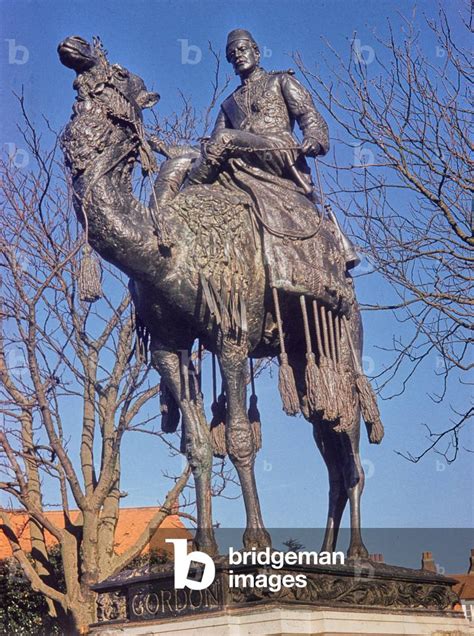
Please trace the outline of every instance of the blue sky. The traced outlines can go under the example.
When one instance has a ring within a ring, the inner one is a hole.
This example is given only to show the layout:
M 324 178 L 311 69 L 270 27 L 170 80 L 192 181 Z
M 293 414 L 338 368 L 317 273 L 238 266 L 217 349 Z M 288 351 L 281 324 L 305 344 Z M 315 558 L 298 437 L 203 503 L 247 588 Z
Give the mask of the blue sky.
M 2 145 L 19 142 L 16 127 L 18 113 L 12 93 L 24 87 L 27 107 L 41 129 L 43 113 L 55 129 L 63 128 L 70 116 L 74 95 L 72 88 L 73 72 L 59 65 L 55 46 L 65 37 L 76 33 L 88 39 L 100 34 L 111 61 L 118 62 L 142 76 L 148 87 L 162 94 L 157 110 L 166 115 L 179 108 L 179 89 L 189 96 L 198 109 L 206 105 L 211 94 L 212 58 L 206 47 L 209 39 L 216 49 L 224 49 L 227 31 L 238 26 L 251 30 L 263 50 L 262 65 L 268 69 L 285 69 L 292 66 L 291 53 L 298 50 L 309 66 L 319 62 L 325 54 L 324 36 L 339 52 L 346 54 L 355 30 L 362 45 L 376 46 L 373 33 L 384 34 L 389 17 L 399 37 L 402 22 L 399 13 L 410 16 L 415 3 L 405 0 L 325 1 L 321 0 L 277 1 L 149 1 L 3 1 L 0 45 L 1 75 L 0 103 L 1 113 L 0 133 Z M 420 451 L 426 442 L 421 421 L 440 429 L 448 423 L 448 405 L 436 405 L 426 396 L 433 387 L 436 360 L 428 360 L 401 397 L 380 403 L 387 434 L 381 447 L 370 446 L 362 429 L 361 453 L 368 478 L 363 499 L 363 524 L 369 527 L 468 527 L 472 525 L 472 455 L 463 451 L 455 464 L 448 466 L 441 457 L 432 454 L 415 466 L 394 453 L 398 450 Z M 268 526 L 322 526 L 326 520 L 327 474 L 313 441 L 309 424 L 304 420 L 286 418 L 279 407 L 275 377 L 266 376 L 258 382 L 259 400 L 264 426 L 264 448 L 257 459 L 256 470 L 264 516 Z M 157 448 L 147 439 L 130 435 L 124 450 L 123 489 L 130 493 L 124 505 L 153 505 L 159 499 L 164 487 L 157 464 Z M 375 374 L 389 359 L 378 347 L 389 346 L 392 336 L 403 334 L 402 326 L 389 315 L 369 313 L 364 316 L 367 365 Z M 215 516 L 225 526 L 241 525 L 243 518 L 243 502 L 215 501 Z M 381 281 L 369 276 L 358 280 L 358 295 L 366 302 L 388 298 L 389 291 Z M 421 45 L 436 59 L 436 48 L 423 21 L 423 14 L 434 17 L 437 10 L 436 2 L 417 2 L 417 18 L 421 29 Z M 453 14 L 456 34 L 456 13 L 463 3 L 453 0 L 441 4 Z M 465 388 L 455 387 L 456 400 L 468 400 Z M 474 448 L 473 440 L 464 435 L 464 446 Z M 136 457 L 141 457 L 138 471 Z

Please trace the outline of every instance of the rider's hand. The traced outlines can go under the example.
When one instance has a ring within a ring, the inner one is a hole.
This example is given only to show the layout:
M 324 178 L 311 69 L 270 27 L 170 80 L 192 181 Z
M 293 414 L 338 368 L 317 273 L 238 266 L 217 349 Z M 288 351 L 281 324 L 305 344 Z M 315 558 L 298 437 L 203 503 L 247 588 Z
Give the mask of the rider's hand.
M 303 153 L 310 156 L 315 157 L 321 153 L 321 146 L 317 140 L 311 137 L 304 138 L 301 148 Z
M 167 150 L 166 149 L 166 145 L 159 137 L 155 135 L 152 135 L 148 137 L 148 142 L 152 150 L 166 157 L 168 156 Z

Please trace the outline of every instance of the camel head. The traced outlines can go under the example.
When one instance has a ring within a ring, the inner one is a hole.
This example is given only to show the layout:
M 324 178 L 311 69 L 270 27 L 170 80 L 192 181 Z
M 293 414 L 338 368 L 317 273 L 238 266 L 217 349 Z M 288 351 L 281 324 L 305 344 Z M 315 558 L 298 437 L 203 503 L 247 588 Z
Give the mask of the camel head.
M 67 163 L 74 174 L 81 173 L 86 166 L 86 157 L 92 158 L 103 151 L 106 146 L 116 143 L 121 139 L 136 135 L 141 126 L 143 109 L 152 107 L 159 101 L 159 95 L 155 92 L 148 91 L 143 80 L 120 65 L 110 63 L 99 38 L 95 37 L 91 43 L 78 36 L 69 36 L 58 45 L 58 52 L 61 63 L 77 73 L 73 85 L 78 94 L 73 109 L 73 117 L 62 138 Z
M 152 107 L 157 103 L 160 97 L 158 93 L 148 91 L 142 79 L 118 64 L 110 64 L 105 51 L 99 38 L 95 37 L 92 44 L 78 36 L 69 36 L 58 45 L 58 52 L 61 63 L 77 72 L 74 87 L 78 92 L 78 100 L 85 100 L 93 96 L 97 97 L 104 93 L 102 100 L 113 107 L 109 100 L 114 99 L 113 92 L 129 101 L 136 109 L 137 113 L 143 109 Z
M 77 74 L 84 72 L 92 67 L 98 62 L 98 58 L 96 54 L 95 47 L 79 36 L 71 36 L 62 41 L 58 46 L 58 53 L 62 64 L 69 68 L 75 70 Z

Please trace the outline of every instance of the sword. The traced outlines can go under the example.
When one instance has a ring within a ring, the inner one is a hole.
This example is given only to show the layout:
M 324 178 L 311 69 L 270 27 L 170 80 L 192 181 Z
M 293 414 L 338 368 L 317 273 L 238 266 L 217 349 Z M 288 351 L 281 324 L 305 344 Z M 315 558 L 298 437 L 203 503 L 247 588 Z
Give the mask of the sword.
M 304 180 L 295 165 L 296 164 L 290 164 L 289 167 L 292 176 L 294 180 L 304 191 L 308 195 L 313 193 L 313 187 Z

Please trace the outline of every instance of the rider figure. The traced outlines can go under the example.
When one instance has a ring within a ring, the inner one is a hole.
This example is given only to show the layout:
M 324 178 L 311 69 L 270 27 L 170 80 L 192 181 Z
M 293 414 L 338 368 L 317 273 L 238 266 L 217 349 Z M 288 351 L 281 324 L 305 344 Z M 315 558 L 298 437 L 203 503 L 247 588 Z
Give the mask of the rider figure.
M 310 170 L 304 155 L 315 157 L 326 154 L 329 148 L 328 126 L 316 108 L 310 94 L 294 77 L 292 71 L 280 72 L 267 72 L 259 66 L 260 54 L 259 47 L 249 31 L 236 28 L 227 35 L 226 56 L 242 83 L 222 104 L 211 136 L 201 147 L 201 153 L 189 146 L 169 148 L 172 160 L 164 163 L 155 185 L 156 204 L 166 203 L 176 195 L 183 184 L 199 184 L 212 183 L 222 170 L 225 162 L 230 159 L 242 159 L 249 167 L 261 170 L 260 178 L 266 174 L 292 181 L 306 197 L 315 202 L 320 202 L 314 191 Z M 343 246 L 348 268 L 354 267 L 359 261 L 356 251 L 339 226 L 336 217 L 329 211 Z M 293 133 L 295 120 L 303 134 L 303 141 L 300 147 Z M 151 138 L 152 146 L 161 153 L 163 146 L 157 138 Z
M 249 31 L 237 29 L 230 32 L 227 39 L 226 56 L 241 81 L 241 85 L 223 102 L 213 131 L 209 140 L 203 145 L 201 157 L 194 165 L 188 177 L 188 183 L 209 183 L 215 179 L 223 163 L 230 158 L 239 158 L 249 165 L 278 176 L 294 181 L 308 196 L 312 196 L 313 189 L 310 170 L 303 155 L 315 156 L 327 154 L 329 144 L 327 124 L 315 107 L 309 92 L 293 77 L 293 72 L 267 72 L 259 66 L 260 52 L 257 44 Z M 303 142 L 300 147 L 292 132 L 296 121 L 303 134 Z
M 294 77 L 292 71 L 280 72 L 267 72 L 259 66 L 260 53 L 257 43 L 248 31 L 236 28 L 227 35 L 226 56 L 242 83 L 222 104 L 211 137 L 201 145 L 201 151 L 191 146 L 175 146 L 167 147 L 156 137 L 150 138 L 150 143 L 155 150 L 164 154 L 171 159 L 162 164 L 155 186 L 155 205 L 165 204 L 174 198 L 184 184 L 212 183 L 220 173 L 225 162 L 230 159 L 241 159 L 249 166 L 263 171 L 260 176 L 267 174 L 290 180 L 298 186 L 300 191 L 312 201 L 318 202 L 305 156 L 315 156 L 327 154 L 329 147 L 328 126 L 315 107 L 310 94 Z M 342 243 L 348 268 L 354 267 L 359 261 L 356 251 L 339 226 L 336 217 L 329 211 Z M 300 147 L 293 133 L 295 120 L 303 134 L 303 141 Z

